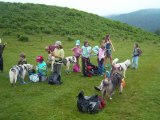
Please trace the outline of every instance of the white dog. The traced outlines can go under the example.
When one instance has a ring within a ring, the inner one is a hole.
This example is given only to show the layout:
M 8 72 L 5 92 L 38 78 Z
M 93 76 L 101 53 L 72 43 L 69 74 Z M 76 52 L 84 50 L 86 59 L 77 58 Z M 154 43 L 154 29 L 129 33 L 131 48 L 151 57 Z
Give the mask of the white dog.
M 33 65 L 29 64 L 24 64 L 22 65 L 16 65 L 12 67 L 9 71 L 10 84 L 11 82 L 12 86 L 15 85 L 18 78 L 19 76 L 22 80 L 24 84 L 24 79 L 26 75 L 29 70 L 33 69 Z
M 121 63 L 116 63 L 118 62 L 118 58 L 117 58 L 113 60 L 112 65 L 112 69 L 111 74 L 112 74 L 114 70 L 118 70 L 123 72 L 123 76 L 125 77 L 125 73 L 128 67 L 130 66 L 131 62 L 128 58 L 126 61 L 125 61 Z

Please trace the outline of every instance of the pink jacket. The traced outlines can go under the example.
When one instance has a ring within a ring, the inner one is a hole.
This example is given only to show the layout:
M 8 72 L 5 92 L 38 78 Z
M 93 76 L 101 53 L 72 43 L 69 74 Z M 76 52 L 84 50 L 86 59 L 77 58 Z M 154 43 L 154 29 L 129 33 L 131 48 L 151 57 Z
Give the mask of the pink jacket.
M 100 48 L 98 54 L 98 59 L 101 60 L 103 58 L 105 58 L 105 51 L 106 53 L 105 49 Z

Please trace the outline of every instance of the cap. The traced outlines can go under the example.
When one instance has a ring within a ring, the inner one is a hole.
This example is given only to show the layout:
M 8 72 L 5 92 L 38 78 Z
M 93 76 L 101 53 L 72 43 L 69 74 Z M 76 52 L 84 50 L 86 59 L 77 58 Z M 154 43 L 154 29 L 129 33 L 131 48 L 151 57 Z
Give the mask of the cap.
M 37 56 L 36 58 L 36 62 L 42 62 L 43 60 L 43 56 Z
M 55 44 L 57 46 L 62 45 L 61 41 L 56 41 Z

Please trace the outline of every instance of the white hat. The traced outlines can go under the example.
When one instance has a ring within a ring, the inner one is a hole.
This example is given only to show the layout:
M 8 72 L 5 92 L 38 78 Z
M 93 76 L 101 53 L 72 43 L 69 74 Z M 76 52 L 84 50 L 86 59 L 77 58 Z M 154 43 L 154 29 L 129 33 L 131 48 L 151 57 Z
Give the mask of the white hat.
M 76 43 L 76 45 L 80 45 L 80 43 Z
M 80 40 L 76 40 L 76 45 L 80 45 Z
M 57 46 L 62 45 L 61 41 L 56 41 L 55 44 Z

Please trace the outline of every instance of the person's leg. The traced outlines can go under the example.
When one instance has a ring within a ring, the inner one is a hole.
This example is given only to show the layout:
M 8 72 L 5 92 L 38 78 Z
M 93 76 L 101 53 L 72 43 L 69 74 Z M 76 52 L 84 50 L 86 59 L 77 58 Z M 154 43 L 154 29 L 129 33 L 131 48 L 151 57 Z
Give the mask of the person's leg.
M 104 60 L 102 58 L 99 62 L 99 74 L 102 75 L 103 73 L 103 62 Z
M 135 57 L 133 57 L 132 60 L 132 68 L 135 68 Z
M 136 56 L 135 59 L 135 67 L 137 70 L 138 66 L 138 56 Z
M 112 65 L 112 56 L 110 54 L 110 65 Z
M 103 86 L 103 80 L 102 80 L 99 86 L 94 86 L 95 89 L 99 91 L 101 91 Z
M 85 70 L 86 72 L 85 68 L 86 70 L 86 62 L 85 58 L 82 57 L 82 70 L 83 76 L 86 76 Z
M 53 67 L 53 72 L 57 72 L 57 64 L 54 64 Z
M 57 72 L 61 77 L 61 64 L 57 64 Z
M 0 71 L 3 72 L 3 58 L 1 56 L 0 61 Z

